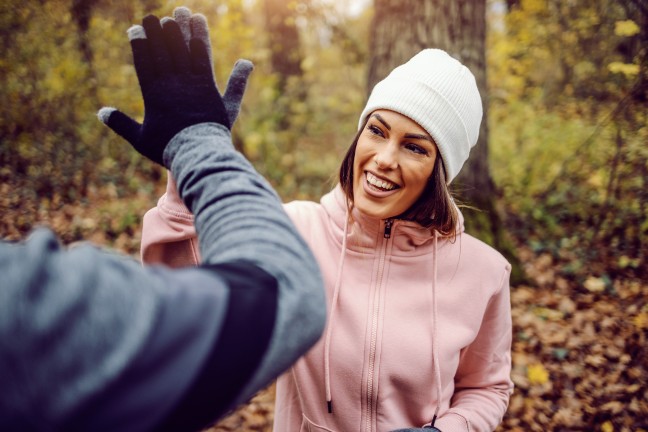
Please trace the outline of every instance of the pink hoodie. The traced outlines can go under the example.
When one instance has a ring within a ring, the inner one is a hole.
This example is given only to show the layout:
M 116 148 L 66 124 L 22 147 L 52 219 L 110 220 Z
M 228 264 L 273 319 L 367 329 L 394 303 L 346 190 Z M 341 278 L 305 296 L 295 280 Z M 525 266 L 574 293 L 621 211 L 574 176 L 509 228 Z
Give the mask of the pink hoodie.
M 274 431 L 386 431 L 407 427 L 421 427 L 437 416 L 435 426 L 443 432 L 464 431 L 493 431 L 502 420 L 513 387 L 510 377 L 511 316 L 508 284 L 511 267 L 498 252 L 461 230 L 454 241 L 441 237 L 415 223 L 398 220 L 388 223 L 353 212 L 353 222 L 348 223 L 345 200 L 342 190 L 338 187 L 322 198 L 321 204 L 299 201 L 285 205 L 285 209 L 313 251 L 321 268 L 327 293 L 329 319 L 324 337 L 278 381 Z M 142 244 L 142 257 L 145 262 L 165 262 L 174 265 L 195 264 L 199 258 L 190 215 L 174 192 L 171 181 L 169 191 L 145 217 Z

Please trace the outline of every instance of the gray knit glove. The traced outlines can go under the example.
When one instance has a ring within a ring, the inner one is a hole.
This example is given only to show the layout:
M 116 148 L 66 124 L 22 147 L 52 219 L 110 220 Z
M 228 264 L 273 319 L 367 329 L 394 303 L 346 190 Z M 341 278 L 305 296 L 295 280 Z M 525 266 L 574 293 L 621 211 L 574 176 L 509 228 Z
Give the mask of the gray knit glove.
M 140 124 L 116 108 L 102 108 L 98 114 L 99 119 L 125 139 L 140 153 L 155 162 L 168 167 L 171 163 L 163 159 L 165 149 L 170 140 L 180 131 L 195 124 L 212 122 L 220 124 L 230 129 L 237 116 L 248 75 L 251 70 L 251 63 L 245 61 L 237 63 L 227 91 L 229 111 L 214 81 L 210 44 L 205 42 L 206 20 L 191 17 L 188 23 L 195 21 L 199 23 L 195 27 L 201 31 L 187 41 L 182 28 L 174 19 L 168 18 L 162 22 L 150 14 L 142 22 L 142 26 L 132 26 L 128 33 L 133 53 L 133 59 L 144 101 L 144 122 Z
M 241 103 L 246 87 L 249 76 L 253 69 L 253 64 L 250 60 L 239 59 L 235 64 L 230 75 L 225 92 L 222 99 L 230 121 L 230 125 L 233 125 L 239 114 Z M 173 18 L 178 24 L 187 46 L 192 38 L 201 40 L 206 47 L 210 57 L 210 65 L 212 65 L 212 75 L 213 73 L 213 62 L 210 35 L 206 17 L 201 14 L 192 14 L 191 10 L 186 7 L 178 7 L 173 12 Z M 160 21 L 163 23 L 171 18 L 165 17 Z
M 128 33 L 133 55 L 133 60 L 144 103 L 144 120 L 141 124 L 115 108 L 102 108 L 98 114 L 99 119 L 114 131 L 125 139 L 140 153 L 155 162 L 164 165 L 163 155 L 168 142 L 180 131 L 195 124 L 214 122 L 230 128 L 229 118 L 213 78 L 207 48 L 201 40 L 192 39 L 189 48 L 185 43 L 178 24 L 172 20 L 168 20 L 162 25 L 157 17 L 150 15 L 143 19 L 142 26 L 134 26 L 129 29 Z

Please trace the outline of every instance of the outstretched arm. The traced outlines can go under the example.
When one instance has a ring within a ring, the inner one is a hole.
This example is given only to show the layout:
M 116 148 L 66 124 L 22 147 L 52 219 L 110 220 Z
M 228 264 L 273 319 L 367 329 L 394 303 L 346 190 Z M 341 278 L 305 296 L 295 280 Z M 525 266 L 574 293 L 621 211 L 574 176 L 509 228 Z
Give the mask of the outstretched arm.
M 146 17 L 142 27 L 130 31 L 134 59 L 145 102 L 145 119 L 141 125 L 115 109 L 103 109 L 99 117 L 144 155 L 170 168 L 178 182 L 180 195 L 194 214 L 204 265 L 175 271 L 165 267 L 141 267 L 138 262 L 89 247 L 62 250 L 49 230 L 36 231 L 25 244 L 0 244 L 0 266 L 4 281 L 0 294 L 1 379 L 4 391 L 0 393 L 0 430 L 193 430 L 201 428 L 266 385 L 308 349 L 320 336 L 324 322 L 322 283 L 314 258 L 288 219 L 271 187 L 232 146 L 229 129 L 230 123 L 211 74 L 206 46 L 193 39 L 188 50 L 174 21 L 161 24 L 155 17 Z
M 166 191 L 158 200 L 156 206 L 148 210 L 143 217 L 140 250 L 141 259 L 144 264 L 162 264 L 175 268 L 199 265 L 201 261 L 197 235 L 194 224 L 194 216 L 181 199 L 178 192 L 175 180 L 170 172 L 168 174 Z
M 321 279 L 313 257 L 284 212 L 276 194 L 269 185 L 232 146 L 230 132 L 232 117 L 214 83 L 208 48 L 201 38 L 191 38 L 188 49 L 179 26 L 172 18 L 161 22 L 153 18 L 144 18 L 143 27 L 130 30 L 136 68 L 145 100 L 145 116 L 143 125 L 124 120 L 124 115 L 114 110 L 106 119 L 107 125 L 129 140 L 136 149 L 155 160 L 161 156 L 162 163 L 169 168 L 177 180 L 180 196 L 195 216 L 195 225 L 199 235 L 203 269 L 229 275 L 234 265 L 238 281 L 248 281 L 251 286 L 273 288 L 265 279 L 265 274 L 270 275 L 276 285 L 276 307 L 272 307 L 274 322 L 264 355 L 250 374 L 240 377 L 242 388 L 231 403 L 242 402 L 284 370 L 296 359 L 294 341 L 303 340 L 294 328 L 315 313 L 316 328 L 320 331 L 323 321 Z M 248 353 L 266 345 L 252 336 L 226 345 L 225 351 L 233 360 L 227 377 L 236 376 Z M 239 311 L 257 311 L 259 306 L 266 303 L 260 295 L 239 296 L 233 291 L 233 308 Z M 166 82 L 164 96 L 149 90 L 151 82 Z M 168 146 L 162 147 L 164 133 L 178 130 Z M 315 342 L 312 331 L 308 329 L 303 335 L 311 344 Z M 229 86 L 227 93 L 242 94 Z M 257 329 L 251 323 L 242 330 Z M 169 59 L 163 55 L 168 48 Z M 240 335 L 250 334 L 239 330 Z M 240 319 L 237 313 L 232 319 Z

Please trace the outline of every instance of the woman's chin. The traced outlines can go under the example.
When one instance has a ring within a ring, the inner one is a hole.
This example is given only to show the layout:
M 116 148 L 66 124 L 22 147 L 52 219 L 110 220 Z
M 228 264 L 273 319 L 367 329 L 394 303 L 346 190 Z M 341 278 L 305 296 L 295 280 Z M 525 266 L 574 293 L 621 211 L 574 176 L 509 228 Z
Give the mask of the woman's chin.
M 364 215 L 372 218 L 381 219 L 387 219 L 395 216 L 389 209 L 382 205 L 363 198 L 355 199 L 354 207 Z

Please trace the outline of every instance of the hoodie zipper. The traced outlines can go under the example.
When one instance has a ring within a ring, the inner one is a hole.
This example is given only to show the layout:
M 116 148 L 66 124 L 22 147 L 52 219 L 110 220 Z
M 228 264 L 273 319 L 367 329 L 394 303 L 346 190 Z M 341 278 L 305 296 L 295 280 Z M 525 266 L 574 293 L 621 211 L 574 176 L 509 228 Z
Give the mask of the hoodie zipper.
M 376 356 L 377 336 L 382 300 L 381 292 L 383 285 L 383 280 L 387 250 L 391 239 L 391 234 L 393 223 L 392 219 L 385 220 L 384 233 L 380 251 L 379 265 L 374 294 L 375 300 L 373 304 L 370 345 L 369 350 L 369 360 L 366 387 L 366 393 L 365 432 L 371 432 L 374 421 L 373 417 L 374 405 L 374 375 L 376 363 Z
M 384 234 L 384 238 L 388 238 L 387 239 L 391 237 L 391 233 L 393 222 L 393 220 L 391 219 L 386 219 L 385 222 Z

